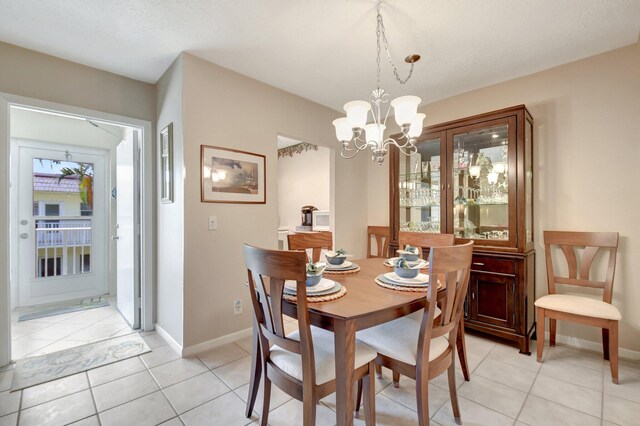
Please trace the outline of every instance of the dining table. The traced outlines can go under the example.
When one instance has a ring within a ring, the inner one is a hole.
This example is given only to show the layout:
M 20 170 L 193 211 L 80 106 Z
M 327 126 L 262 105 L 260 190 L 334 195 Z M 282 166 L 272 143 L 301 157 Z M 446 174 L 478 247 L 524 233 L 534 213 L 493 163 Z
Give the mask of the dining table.
M 426 304 L 426 292 L 402 291 L 383 287 L 375 283 L 376 276 L 393 270 L 383 264 L 383 258 L 368 258 L 354 261 L 360 268 L 358 272 L 350 274 L 325 274 L 325 278 L 338 282 L 347 289 L 346 295 L 332 301 L 308 303 L 310 324 L 333 332 L 335 348 L 336 404 L 336 424 L 340 426 L 352 425 L 355 407 L 354 374 L 356 332 L 371 327 L 385 323 L 425 308 Z M 256 323 L 254 322 L 254 330 L 252 354 L 252 370 L 245 414 L 249 417 L 252 413 L 260 381 L 261 371 Z M 461 323 L 456 344 L 465 377 L 468 381 L 468 372 L 464 347 L 463 328 Z M 297 303 L 283 300 L 283 313 L 293 318 L 297 317 Z

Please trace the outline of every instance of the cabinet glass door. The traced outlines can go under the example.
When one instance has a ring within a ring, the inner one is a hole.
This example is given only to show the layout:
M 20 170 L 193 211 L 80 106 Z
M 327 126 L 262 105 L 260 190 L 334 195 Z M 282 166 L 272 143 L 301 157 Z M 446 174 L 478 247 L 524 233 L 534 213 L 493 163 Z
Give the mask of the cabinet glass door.
M 516 184 L 515 149 L 515 119 L 508 118 L 452 130 L 451 135 L 450 173 L 451 183 L 448 187 L 451 191 L 451 200 L 449 204 L 453 220 L 449 228 L 457 238 L 480 240 L 479 245 L 511 245 L 515 243 L 515 188 Z
M 418 153 L 409 157 L 401 156 L 399 163 L 399 230 L 413 232 L 440 233 L 443 228 L 444 218 L 444 203 L 442 199 L 441 162 L 443 152 L 440 133 L 423 136 L 421 141 L 417 142 Z

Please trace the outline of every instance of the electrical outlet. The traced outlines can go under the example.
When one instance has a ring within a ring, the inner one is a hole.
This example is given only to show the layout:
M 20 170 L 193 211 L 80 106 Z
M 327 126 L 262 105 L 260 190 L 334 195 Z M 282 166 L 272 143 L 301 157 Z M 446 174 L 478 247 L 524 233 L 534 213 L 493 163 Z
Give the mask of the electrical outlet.
M 233 314 L 236 315 L 242 314 L 243 311 L 242 300 L 235 300 L 233 304 Z
M 209 216 L 208 221 L 208 229 L 211 230 L 217 230 L 218 226 L 217 217 L 215 216 Z

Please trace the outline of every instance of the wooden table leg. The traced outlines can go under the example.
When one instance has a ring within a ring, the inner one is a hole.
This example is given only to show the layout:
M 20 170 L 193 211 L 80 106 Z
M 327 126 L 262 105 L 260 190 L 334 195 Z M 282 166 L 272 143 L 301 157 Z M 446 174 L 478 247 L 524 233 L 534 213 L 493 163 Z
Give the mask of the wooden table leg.
M 461 315 L 456 341 L 456 345 L 461 367 L 465 381 L 470 381 L 470 377 L 467 359 L 466 352 L 466 347 L 464 333 L 464 317 Z
M 257 324 L 254 318 L 253 325 L 253 332 L 251 360 L 251 373 L 245 415 L 248 419 L 252 416 L 255 403 L 256 400 L 262 372 L 262 368 L 259 351 L 260 351 Z
M 336 417 L 338 426 L 352 426 L 355 406 L 353 381 L 354 383 L 355 343 L 355 325 L 353 321 L 343 321 L 335 320 L 334 325 L 335 358 L 336 380 Z

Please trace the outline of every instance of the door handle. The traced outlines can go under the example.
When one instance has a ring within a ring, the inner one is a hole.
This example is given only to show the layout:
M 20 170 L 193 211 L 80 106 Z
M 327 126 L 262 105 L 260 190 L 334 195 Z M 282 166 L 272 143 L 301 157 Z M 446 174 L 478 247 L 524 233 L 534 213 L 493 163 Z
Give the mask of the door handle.
M 115 240 L 119 240 L 120 237 L 118 235 L 114 235 L 110 237 L 112 238 L 110 239 Z
M 27 233 L 21 233 L 20 236 L 21 239 L 27 239 L 29 238 L 29 234 Z

